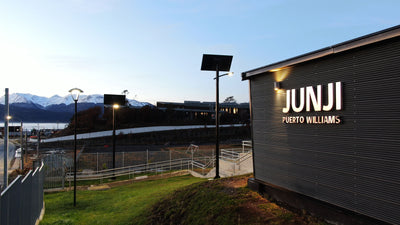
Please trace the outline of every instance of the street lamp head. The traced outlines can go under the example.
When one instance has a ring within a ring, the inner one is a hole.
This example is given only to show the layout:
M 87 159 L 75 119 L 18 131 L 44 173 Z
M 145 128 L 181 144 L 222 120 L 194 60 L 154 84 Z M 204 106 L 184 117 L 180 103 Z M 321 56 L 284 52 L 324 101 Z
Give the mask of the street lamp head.
M 229 72 L 227 73 L 219 76 L 221 76 L 226 75 L 230 77 L 232 77 L 234 73 L 235 72 Z
M 235 72 L 228 72 L 230 73 L 226 73 L 218 76 L 219 77 L 227 76 L 232 77 L 234 73 Z M 215 76 L 214 81 L 216 78 Z
M 119 108 L 119 104 L 114 104 L 113 107 L 114 109 L 118 109 Z
M 78 88 L 74 88 L 68 91 L 70 92 L 72 98 L 74 101 L 78 101 L 79 97 L 80 94 L 84 92 L 80 89 Z
M 8 121 L 12 119 L 13 118 L 9 115 L 7 116 L 6 117 L 6 118 Z

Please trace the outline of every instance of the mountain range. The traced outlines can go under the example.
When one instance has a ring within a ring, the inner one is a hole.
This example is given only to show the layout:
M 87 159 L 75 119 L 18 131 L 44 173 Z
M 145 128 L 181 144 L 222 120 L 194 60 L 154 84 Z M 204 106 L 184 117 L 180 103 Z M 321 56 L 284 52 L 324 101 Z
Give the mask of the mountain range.
M 73 115 L 74 111 L 74 102 L 70 95 L 62 97 L 62 96 L 55 95 L 49 98 L 30 94 L 17 93 L 9 94 L 9 107 L 13 122 L 21 121 L 26 122 L 69 122 Z M 94 94 L 92 95 L 80 95 L 78 102 L 78 111 L 85 110 L 95 106 L 103 107 L 104 96 L 99 94 Z M 138 100 L 128 99 L 129 107 L 140 108 L 147 105 L 152 106 L 150 103 L 136 101 Z M 4 113 L 5 95 L 0 98 L 0 113 L 1 119 L 4 118 Z

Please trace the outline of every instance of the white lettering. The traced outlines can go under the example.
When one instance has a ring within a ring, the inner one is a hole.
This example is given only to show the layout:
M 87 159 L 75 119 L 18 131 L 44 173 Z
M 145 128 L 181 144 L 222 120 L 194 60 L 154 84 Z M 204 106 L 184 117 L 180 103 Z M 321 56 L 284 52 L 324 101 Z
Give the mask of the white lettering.
M 299 106 L 297 106 L 296 101 L 296 90 L 294 89 L 292 89 L 292 94 L 291 98 L 292 100 L 291 104 L 294 112 L 301 112 L 304 108 L 305 89 L 306 88 L 300 88 L 300 102 Z
M 342 93 L 341 91 L 342 87 L 341 82 L 336 82 L 336 89 L 335 87 L 336 95 L 336 110 L 341 110 L 342 108 Z
M 331 111 L 335 105 L 335 110 L 342 110 L 342 84 L 343 83 L 339 82 L 334 83 L 328 83 L 327 88 L 327 101 L 326 105 L 323 105 L 322 92 L 322 85 L 317 85 L 316 94 L 313 86 L 302 87 L 298 92 L 296 89 L 286 90 L 286 106 L 282 110 L 283 113 L 290 113 L 291 109 L 295 112 L 302 112 L 305 106 L 307 112 L 311 111 L 311 104 L 314 111 Z M 299 91 L 299 97 L 297 95 Z
M 334 103 L 333 95 L 334 97 L 333 83 L 329 83 L 328 86 L 328 104 L 323 106 L 323 110 L 326 111 L 330 111 L 333 107 L 333 101 Z
M 323 86 L 319 85 L 317 87 L 317 96 L 315 96 L 314 90 L 315 89 L 311 86 L 306 87 L 306 111 L 310 111 L 311 102 L 312 102 L 314 110 L 315 111 L 321 111 L 322 99 L 322 87 Z
M 291 110 L 290 109 L 291 102 L 290 93 L 292 91 L 288 90 L 286 92 L 286 106 L 287 107 L 283 108 L 283 113 L 287 113 Z

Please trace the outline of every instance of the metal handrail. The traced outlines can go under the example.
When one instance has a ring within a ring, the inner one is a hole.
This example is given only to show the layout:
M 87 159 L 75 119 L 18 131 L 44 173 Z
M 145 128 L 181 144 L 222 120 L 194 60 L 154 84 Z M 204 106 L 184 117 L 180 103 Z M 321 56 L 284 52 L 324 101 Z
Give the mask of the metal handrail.
M 203 169 L 207 168 L 206 167 L 206 165 L 196 161 L 192 161 L 192 164 L 198 168 Z
M 86 180 L 91 180 L 106 179 L 108 178 L 141 173 L 148 172 L 161 172 L 170 170 L 173 168 L 182 167 L 180 168 L 186 167 L 188 170 L 190 164 L 194 164 L 195 160 L 209 160 L 210 157 L 198 157 L 193 160 L 186 158 L 151 163 L 135 165 L 133 166 L 121 167 L 113 169 L 109 169 L 97 171 L 94 171 L 89 174 L 82 172 L 77 173 L 77 181 Z M 66 178 L 67 181 L 71 181 L 73 178 L 73 172 L 67 173 Z
M 221 149 L 221 154 L 220 158 L 231 161 L 235 161 L 239 159 L 242 152 L 243 153 L 248 153 L 252 150 L 249 149 L 247 150 L 240 148 L 234 148 L 230 149 Z
M 247 141 L 242 141 L 242 147 L 246 147 L 244 146 L 252 148 L 252 141 L 250 140 L 245 140 Z
M 237 163 L 239 164 L 243 162 L 252 157 L 252 153 L 250 152 L 246 154 L 241 157 L 237 160 L 238 162 Z

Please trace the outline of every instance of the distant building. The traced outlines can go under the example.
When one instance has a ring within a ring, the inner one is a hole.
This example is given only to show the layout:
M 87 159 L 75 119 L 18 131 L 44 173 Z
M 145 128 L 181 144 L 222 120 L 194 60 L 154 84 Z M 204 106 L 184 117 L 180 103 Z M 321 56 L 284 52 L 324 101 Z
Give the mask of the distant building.
M 175 113 L 180 119 L 187 120 L 194 120 L 198 119 L 209 120 L 215 120 L 215 102 L 186 101 L 182 103 L 172 102 L 157 102 L 157 108 L 164 111 L 171 111 Z M 220 111 L 221 115 L 225 115 L 234 116 L 236 121 L 241 123 L 248 122 L 250 117 L 249 108 L 249 103 L 231 103 L 220 103 Z
M 20 136 L 20 126 L 11 126 L 7 127 L 9 128 L 8 130 L 9 136 L 13 137 L 16 136 Z M 0 132 L 2 137 L 4 134 L 4 127 L 0 127 Z

